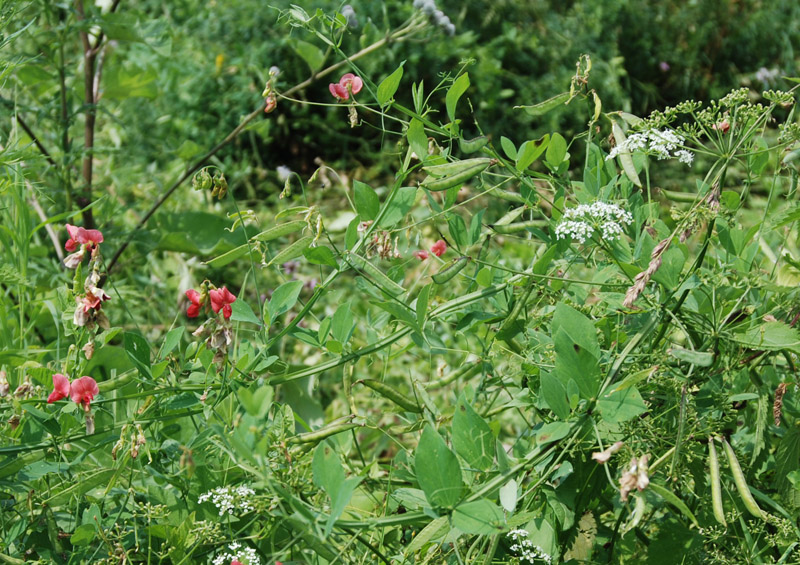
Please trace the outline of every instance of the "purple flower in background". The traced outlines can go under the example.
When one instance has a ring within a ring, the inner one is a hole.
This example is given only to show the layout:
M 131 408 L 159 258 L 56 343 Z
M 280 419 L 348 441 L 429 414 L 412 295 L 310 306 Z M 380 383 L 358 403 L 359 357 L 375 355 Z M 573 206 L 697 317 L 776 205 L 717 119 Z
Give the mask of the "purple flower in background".
M 670 69 L 670 64 L 665 61 L 661 61 L 659 64 L 659 69 L 663 72 L 667 73 Z

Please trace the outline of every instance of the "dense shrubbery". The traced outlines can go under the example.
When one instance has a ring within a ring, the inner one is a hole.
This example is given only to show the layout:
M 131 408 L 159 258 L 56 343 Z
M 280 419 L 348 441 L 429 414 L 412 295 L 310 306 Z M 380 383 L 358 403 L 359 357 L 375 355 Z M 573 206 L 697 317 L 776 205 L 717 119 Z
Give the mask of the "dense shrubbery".
M 3 3 L 2 98 L 11 118 L 3 126 L 0 186 L 0 563 L 215 563 L 742 563 L 795 562 L 800 548 L 800 436 L 797 384 L 800 259 L 797 195 L 800 130 L 795 116 L 794 61 L 798 8 L 790 2 L 498 2 L 449 5 L 427 1 L 265 8 L 256 2 L 77 2 Z

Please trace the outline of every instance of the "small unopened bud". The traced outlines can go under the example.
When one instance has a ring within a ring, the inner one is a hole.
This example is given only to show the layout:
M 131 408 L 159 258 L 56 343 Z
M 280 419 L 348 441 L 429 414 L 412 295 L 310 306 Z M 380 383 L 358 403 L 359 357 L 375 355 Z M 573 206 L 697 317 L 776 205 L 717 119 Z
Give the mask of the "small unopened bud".
M 7 375 L 5 371 L 0 371 L 0 397 L 4 397 L 8 395 L 10 390 L 10 385 L 7 379 Z
M 82 349 L 87 360 L 91 360 L 92 357 L 94 353 L 95 348 L 95 344 L 94 341 L 89 341 Z
M 271 93 L 266 96 L 265 101 L 265 113 L 270 113 L 276 109 L 277 103 L 277 98 Z
M 269 70 L 269 75 L 274 78 L 280 75 L 281 72 L 278 66 L 272 65 Z
M 213 181 L 211 176 L 206 168 L 205 168 L 200 171 L 193 176 L 192 185 L 193 189 L 203 191 L 208 189 L 212 187 Z

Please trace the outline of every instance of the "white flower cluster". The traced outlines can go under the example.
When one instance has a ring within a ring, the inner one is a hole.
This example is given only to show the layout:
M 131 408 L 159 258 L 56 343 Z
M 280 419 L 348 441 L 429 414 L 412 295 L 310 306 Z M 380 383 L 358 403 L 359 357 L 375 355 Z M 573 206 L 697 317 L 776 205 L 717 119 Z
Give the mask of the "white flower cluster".
M 557 239 L 571 238 L 582 244 L 592 237 L 596 228 L 600 231 L 603 238 L 609 240 L 618 238 L 624 232 L 621 224 L 628 225 L 633 221 L 632 215 L 617 205 L 598 201 L 588 205 L 584 204 L 565 210 L 560 221 L 555 230 Z
M 529 534 L 526 530 L 520 529 L 516 529 L 509 532 L 507 535 L 512 541 L 516 542 L 509 548 L 513 551 L 519 553 L 520 561 L 522 563 L 534 564 L 537 558 L 550 565 L 552 562 L 552 557 L 548 554 L 540 547 L 535 545 L 527 538 Z
M 678 158 L 679 162 L 691 165 L 693 161 L 694 155 L 686 149 L 678 149 L 685 141 L 684 137 L 670 130 L 660 130 L 655 129 L 644 132 L 632 134 L 623 142 L 616 145 L 605 159 L 611 160 L 621 154 L 629 154 L 639 150 L 643 150 L 655 155 L 660 160 L 673 157 Z
M 236 560 L 248 565 L 261 565 L 260 559 L 256 553 L 255 549 L 248 547 L 244 547 L 236 541 L 228 545 L 228 549 L 233 553 L 226 552 L 216 556 L 211 563 L 214 565 L 228 565 L 231 561 Z
M 198 498 L 198 502 L 202 503 L 210 500 L 219 510 L 219 516 L 223 516 L 227 513 L 231 515 L 235 515 L 235 510 L 245 513 L 254 510 L 254 506 L 248 498 L 256 493 L 246 485 L 233 488 L 229 487 L 220 487 L 205 493 Z

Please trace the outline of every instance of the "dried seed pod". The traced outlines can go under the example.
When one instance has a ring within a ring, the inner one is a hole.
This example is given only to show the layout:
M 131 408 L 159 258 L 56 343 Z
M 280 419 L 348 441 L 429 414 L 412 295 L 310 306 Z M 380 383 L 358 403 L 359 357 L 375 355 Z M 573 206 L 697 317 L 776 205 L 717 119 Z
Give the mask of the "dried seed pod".
M 780 426 L 782 411 L 783 397 L 787 389 L 786 383 L 780 383 L 775 392 L 775 398 L 773 406 L 773 415 L 775 426 L 779 427 Z

